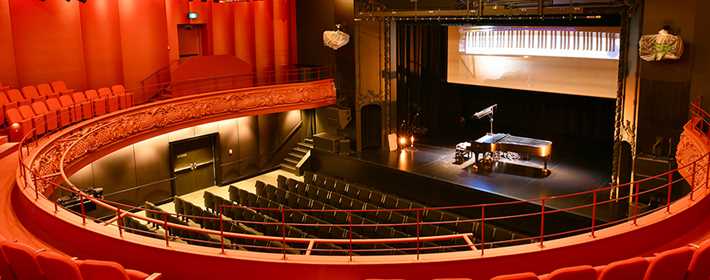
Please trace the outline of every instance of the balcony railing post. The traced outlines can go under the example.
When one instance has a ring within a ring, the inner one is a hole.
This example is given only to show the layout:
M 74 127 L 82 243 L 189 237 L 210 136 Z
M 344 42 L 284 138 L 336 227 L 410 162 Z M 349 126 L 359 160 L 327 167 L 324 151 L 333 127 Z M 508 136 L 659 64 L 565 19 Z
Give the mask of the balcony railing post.
M 595 232 L 597 209 L 597 201 L 598 197 L 596 188 L 593 192 L 592 221 L 591 230 L 591 234 L 592 238 L 595 238 Z
M 347 213 L 347 220 L 349 227 L 348 233 L 349 239 L 349 248 L 348 253 L 349 257 L 349 261 L 352 261 L 353 248 L 352 239 L 352 214 L 349 210 Z
M 417 260 L 421 259 L 420 258 L 420 230 L 421 216 L 420 209 L 417 209 L 416 214 L 416 225 L 417 243 Z
M 280 208 L 281 214 L 281 223 L 282 243 L 282 251 L 283 257 L 282 255 L 283 260 L 286 260 L 286 233 L 285 216 L 285 212 L 283 207 Z
M 694 200 L 694 196 L 696 177 L 696 170 L 697 160 L 693 162 L 692 167 L 691 181 L 690 188 L 690 200 L 692 201 Z
M 708 159 L 707 158 L 706 166 L 705 183 L 705 187 L 706 189 L 710 189 L 710 185 L 708 183 L 709 178 L 710 180 L 709 174 L 710 176 L 710 153 L 709 153 L 706 155 Z
M 224 232 L 223 209 L 223 205 L 219 205 L 219 214 L 220 234 L 220 240 L 221 250 L 221 254 L 225 254 L 224 241 Z
M 546 199 L 544 198 L 542 198 L 541 203 L 541 210 L 540 215 L 541 213 L 540 228 L 540 237 L 539 235 L 540 243 L 540 247 L 543 248 L 544 246 L 544 238 L 545 230 L 544 232 L 545 218 L 545 205 Z
M 166 247 L 169 247 L 169 231 L 167 219 L 167 213 L 165 213 L 161 216 L 163 216 L 163 221 L 164 237 L 166 245 Z
M 637 220 L 639 212 L 639 204 L 638 206 L 639 200 L 639 184 L 637 183 L 632 183 L 632 188 L 634 193 L 632 199 L 633 203 L 632 208 L 633 206 L 633 224 L 637 226 Z
M 37 183 L 37 179 L 35 174 L 33 173 L 35 172 L 30 172 L 31 179 L 34 187 L 35 197 L 36 201 L 39 197 L 39 193 Z
M 121 215 L 121 209 L 118 207 L 116 207 L 116 212 L 117 222 L 119 234 L 120 237 L 123 237 L 123 233 L 122 226 L 123 228 L 123 223 Z
M 673 172 L 669 172 L 667 175 L 667 182 L 668 180 L 667 189 L 667 199 L 666 212 L 670 214 L 671 199 L 673 184 Z
M 482 205 L 481 208 L 481 224 L 480 228 L 481 232 L 481 255 L 484 255 L 485 245 L 485 205 Z
M 86 225 L 86 216 L 85 201 L 84 194 L 81 192 L 79 192 L 80 198 L 80 205 L 82 220 L 82 224 Z

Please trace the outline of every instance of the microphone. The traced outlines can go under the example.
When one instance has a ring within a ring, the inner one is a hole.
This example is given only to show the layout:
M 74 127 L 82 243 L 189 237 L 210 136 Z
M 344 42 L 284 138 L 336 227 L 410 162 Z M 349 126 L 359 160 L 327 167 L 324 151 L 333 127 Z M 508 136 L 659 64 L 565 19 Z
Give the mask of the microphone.
M 492 115 L 494 112 L 494 110 L 497 106 L 497 104 L 494 104 L 474 114 L 473 117 L 479 119 Z

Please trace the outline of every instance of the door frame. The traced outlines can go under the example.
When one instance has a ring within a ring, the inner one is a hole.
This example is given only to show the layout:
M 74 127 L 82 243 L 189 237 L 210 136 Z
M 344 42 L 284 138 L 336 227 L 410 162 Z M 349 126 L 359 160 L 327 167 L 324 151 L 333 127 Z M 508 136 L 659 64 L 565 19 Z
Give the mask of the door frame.
M 213 159 L 212 158 L 213 170 L 213 180 L 215 185 L 219 182 L 221 182 L 219 177 L 218 167 L 220 164 L 220 157 L 217 153 L 217 148 L 219 136 L 218 132 L 197 136 L 169 142 L 168 152 L 169 160 L 169 172 L 171 180 L 171 197 L 176 195 L 176 191 L 174 165 L 173 155 L 175 150 L 175 146 L 183 143 L 195 141 L 200 140 L 207 138 L 209 141 L 211 146 Z

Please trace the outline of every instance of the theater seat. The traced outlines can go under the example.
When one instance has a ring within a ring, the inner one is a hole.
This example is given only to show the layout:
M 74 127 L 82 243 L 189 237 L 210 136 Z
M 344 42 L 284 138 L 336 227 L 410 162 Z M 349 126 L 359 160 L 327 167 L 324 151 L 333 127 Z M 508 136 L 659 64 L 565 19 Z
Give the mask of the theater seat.
M 690 262 L 688 269 L 688 273 L 685 280 L 706 280 L 710 279 L 710 240 L 706 240 L 706 241 L 702 243 L 698 249 L 696 249 Z
M 29 134 L 32 130 L 32 119 L 25 119 L 22 115 L 18 108 L 9 108 L 6 112 L 6 116 L 8 125 L 12 125 L 16 123 L 20 125 L 18 134 L 11 133 L 11 139 L 14 141 L 20 141 L 22 137 Z
M 114 280 L 129 280 L 129 277 L 122 266 L 115 262 L 92 260 L 81 260 L 83 261 L 78 261 L 81 274 L 84 279 L 91 279 Z
M 75 122 L 81 121 L 83 116 L 81 106 L 75 106 L 75 104 L 71 96 L 69 95 L 62 95 L 59 99 L 60 102 L 62 107 L 65 108 L 69 109 L 70 112 L 72 117 L 72 121 Z
M 540 277 L 540 279 L 549 280 L 595 280 L 597 275 L 596 270 L 592 266 L 586 265 L 578 266 L 569 267 L 558 269 L 549 274 Z
M 21 105 L 18 109 L 24 119 L 32 120 L 32 125 L 35 130 L 34 134 L 38 136 L 43 135 L 46 131 L 46 125 L 44 116 L 38 115 L 35 114 L 31 106 L 27 105 Z
M 614 262 L 607 265 L 602 269 L 600 274 L 598 278 L 600 280 L 615 280 L 638 279 L 643 279 L 644 276 L 648 267 L 649 263 L 645 258 L 638 257 Z
M 92 103 L 87 99 L 83 92 L 79 91 L 72 93 L 72 96 L 75 106 L 80 106 L 81 108 L 82 115 L 84 120 L 92 118 L 94 116 Z
M 14 275 L 12 271 L 9 263 L 5 257 L 2 250 L 2 243 L 0 243 L 0 279 L 4 280 L 6 279 L 11 280 L 15 280 Z
M 52 252 L 43 252 L 37 255 L 37 262 L 46 278 L 46 280 L 81 280 L 83 279 L 78 265 L 71 258 Z
M 58 112 L 59 125 L 62 127 L 72 124 L 72 119 L 70 109 L 62 106 L 60 101 L 56 97 L 46 99 L 45 103 L 50 111 L 54 111 Z
M 75 90 L 71 89 L 68 89 L 64 81 L 54 81 L 50 83 L 55 92 L 59 94 L 68 94 L 73 92 Z
M 497 276 L 490 279 L 492 280 L 537 280 L 539 279 L 536 274 L 535 274 L 531 272 L 527 272 L 525 273 L 521 273 L 505 275 Z
M 121 85 L 115 85 L 111 87 L 112 92 L 119 97 L 120 103 L 121 108 L 124 109 L 128 108 L 132 106 L 133 106 L 133 93 L 126 92 L 125 86 Z
M 0 91 L 0 125 L 4 124 L 5 122 L 5 111 L 6 107 L 11 106 L 13 103 L 10 101 L 5 92 Z
M 32 104 L 32 108 L 35 114 L 39 116 L 44 116 L 45 120 L 46 128 L 49 131 L 57 129 L 59 125 L 58 116 L 57 111 L 50 111 L 44 102 L 39 101 Z
M 119 97 L 113 94 L 111 90 L 108 88 L 102 88 L 98 89 L 99 96 L 107 99 L 107 104 L 108 112 L 114 112 L 119 110 L 120 108 L 120 104 Z
M 29 103 L 25 101 L 27 100 L 26 99 L 19 90 L 15 89 L 11 89 L 6 92 L 7 93 L 7 97 L 9 98 L 11 102 L 18 103 Z
M 42 280 L 44 277 L 38 264 L 36 258 L 36 251 L 33 249 L 23 244 L 7 242 L 0 243 L 0 247 L 14 275 L 16 280 Z
M 40 95 L 46 98 L 49 97 L 58 95 L 58 93 L 53 90 L 49 84 L 40 84 L 36 87 Z
M 106 98 L 101 97 L 99 96 L 97 91 L 95 90 L 87 90 L 85 93 L 86 98 L 93 104 L 93 108 L 94 114 L 95 116 L 99 116 L 103 115 L 107 113 L 107 109 Z
M 22 92 L 25 98 L 26 99 L 30 101 L 43 100 L 43 97 L 42 97 L 34 86 L 26 86 L 22 88 Z
M 645 275 L 644 280 L 684 280 L 690 262 L 693 255 L 693 250 L 688 247 L 682 247 L 663 252 L 656 255 L 655 257 L 651 258 L 650 264 Z

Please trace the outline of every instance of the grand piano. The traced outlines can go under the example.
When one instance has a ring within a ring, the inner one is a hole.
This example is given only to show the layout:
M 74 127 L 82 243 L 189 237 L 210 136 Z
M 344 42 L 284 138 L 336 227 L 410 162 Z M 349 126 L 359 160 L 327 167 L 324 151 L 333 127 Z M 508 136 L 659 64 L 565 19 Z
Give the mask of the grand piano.
M 535 157 L 542 159 L 543 163 L 541 170 L 545 175 L 549 175 L 550 171 L 548 170 L 547 165 L 551 155 L 552 142 L 550 141 L 510 135 L 511 134 L 498 133 L 492 134 L 490 133 L 483 136 L 466 146 L 466 150 L 472 153 L 477 167 L 481 167 L 482 161 L 486 155 L 495 155 L 504 152 L 512 152 L 520 155 L 520 159 L 525 160 Z M 507 164 L 515 164 L 512 161 Z M 499 157 L 491 157 L 495 159 Z

